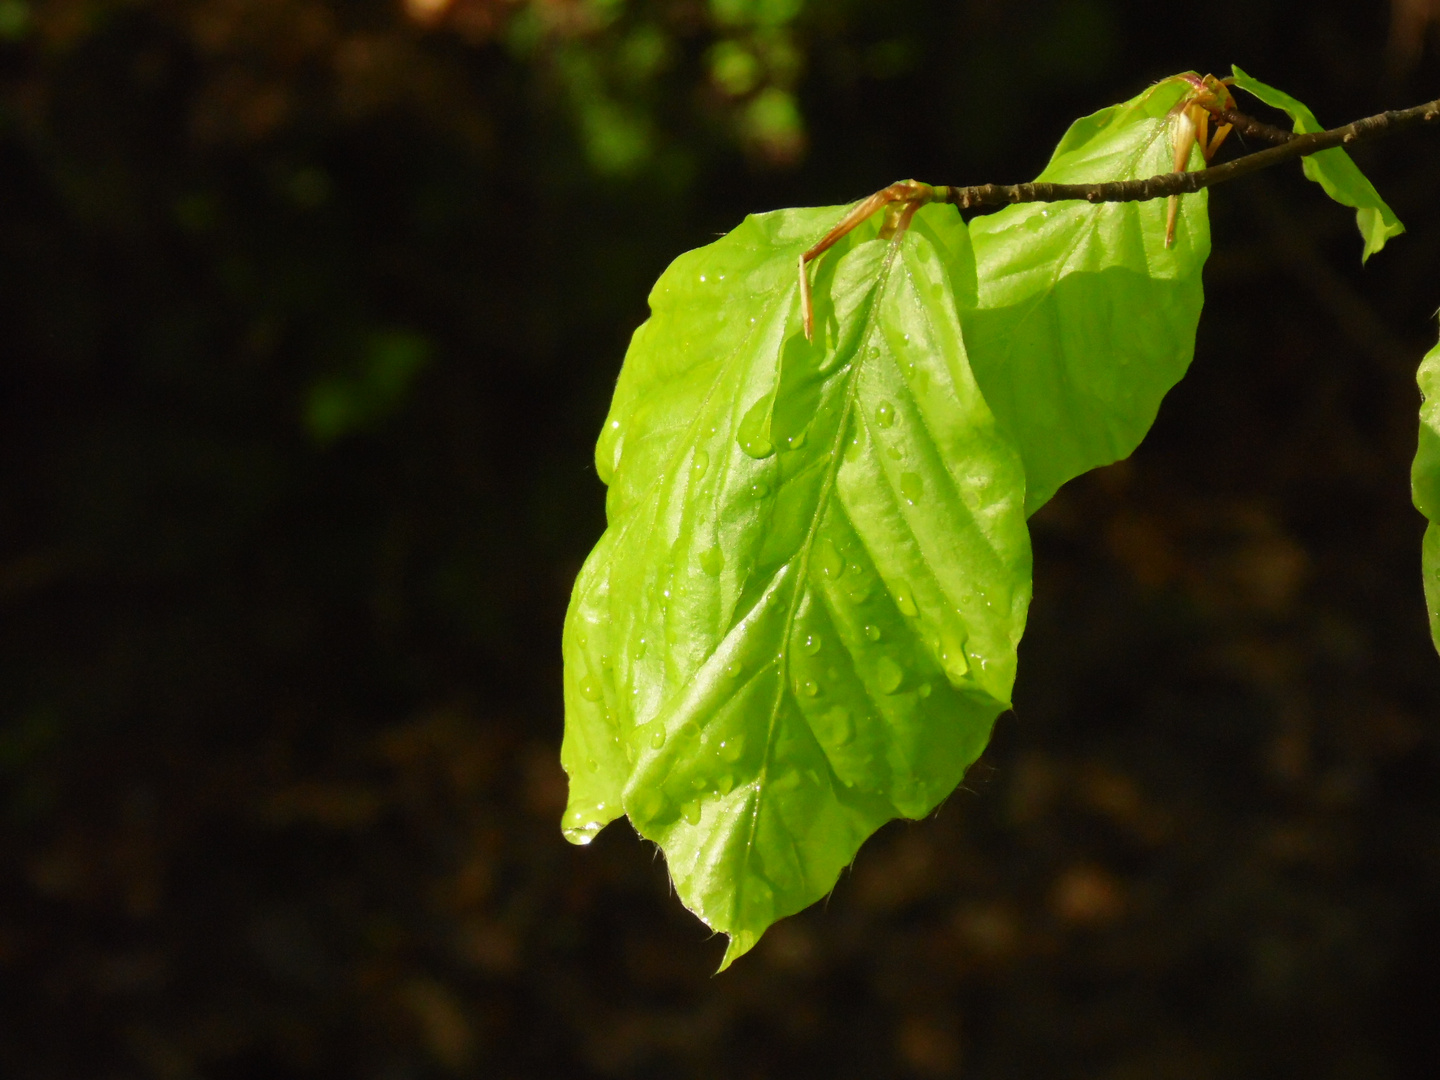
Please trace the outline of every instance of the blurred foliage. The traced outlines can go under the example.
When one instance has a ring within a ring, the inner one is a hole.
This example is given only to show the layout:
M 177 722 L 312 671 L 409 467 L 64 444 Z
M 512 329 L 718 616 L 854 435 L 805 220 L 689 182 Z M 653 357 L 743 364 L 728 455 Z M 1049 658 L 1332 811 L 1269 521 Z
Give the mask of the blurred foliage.
M 0 1076 L 25 1078 L 822 1077 L 1430 1077 L 1439 1067 L 1440 682 L 1418 592 L 1419 517 L 1407 505 L 1417 359 L 1433 341 L 1440 143 L 1422 136 L 1366 149 L 1361 162 L 1411 231 L 1360 271 L 1348 222 L 1295 174 L 1217 191 L 1207 310 L 1194 369 L 1135 460 L 1065 489 L 1036 521 L 1037 596 L 1012 717 L 962 792 L 929 821 L 884 830 L 822 909 L 784 922 L 735 971 L 710 979 L 722 947 L 668 897 L 663 864 L 621 830 L 578 852 L 559 838 L 559 627 L 573 573 L 602 527 L 603 495 L 589 457 L 626 341 L 665 262 L 762 208 L 842 202 L 903 176 L 961 184 L 1033 176 L 1070 120 L 1176 70 L 1240 65 L 1299 94 L 1330 122 L 1433 95 L 1434 56 L 1388 84 L 1386 10 L 1358 0 L 1254 0 L 1233 20 L 1132 0 L 834 0 L 828 3 L 288 0 L 0 0 L 0 864 Z

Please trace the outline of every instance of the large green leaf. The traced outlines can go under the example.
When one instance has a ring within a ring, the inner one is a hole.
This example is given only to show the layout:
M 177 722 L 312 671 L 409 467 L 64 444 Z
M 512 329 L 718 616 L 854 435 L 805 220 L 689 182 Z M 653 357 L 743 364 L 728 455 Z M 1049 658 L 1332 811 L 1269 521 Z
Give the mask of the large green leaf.
M 961 312 L 973 373 L 992 409 L 1019 446 L 1027 474 L 1026 513 L 1034 513 L 1068 479 L 1131 454 L 1152 424 L 1162 398 L 1189 367 L 1203 296 L 1201 272 L 1210 247 L 1206 192 L 1183 197 L 1173 247 L 1165 247 L 1166 202 L 1019 204 L 970 222 L 979 282 L 977 307 Z M 1154 85 L 1134 99 L 1079 120 L 1068 131 L 1039 180 L 1082 183 L 1145 178 L 1172 170 L 1171 114 L 1192 86 L 1181 76 Z M 1198 149 L 1191 157 L 1194 167 L 1203 163 Z
M 1418 372 L 1418 380 L 1423 398 L 1421 410 L 1418 448 L 1412 471 L 1412 492 L 1415 505 L 1429 521 L 1423 541 L 1422 560 L 1424 587 L 1433 639 L 1440 650 L 1440 344 L 1424 357 Z
M 967 230 L 952 207 L 926 207 L 899 241 L 880 240 L 871 222 L 819 262 L 815 285 L 817 340 L 808 343 L 801 332 L 795 260 L 844 213 L 844 208 L 792 210 L 751 217 L 725 239 L 677 258 L 651 292 L 652 317 L 632 339 L 596 458 L 609 489 L 608 529 L 577 579 L 564 635 L 566 726 L 561 759 L 571 779 L 566 836 L 582 844 L 623 811 L 641 833 L 662 845 L 679 897 L 709 925 L 731 936 L 725 964 L 750 948 L 769 924 L 825 895 L 866 836 L 894 816 L 923 816 L 949 794 L 984 747 L 995 718 L 1008 704 L 1031 585 L 1020 458 L 999 429 L 972 375 L 958 324 L 956 292 L 974 289 Z
M 1306 177 L 1319 184 L 1330 197 L 1343 205 L 1355 208 L 1357 225 L 1364 241 L 1362 262 L 1384 247 L 1387 240 L 1402 233 L 1405 229 L 1396 216 L 1343 148 L 1335 147 L 1303 158 L 1303 169 Z M 1291 96 L 1253 78 L 1236 66 L 1232 66 L 1235 86 L 1246 91 L 1271 107 L 1280 109 L 1290 115 L 1295 133 L 1311 133 L 1325 130 L 1308 107 Z

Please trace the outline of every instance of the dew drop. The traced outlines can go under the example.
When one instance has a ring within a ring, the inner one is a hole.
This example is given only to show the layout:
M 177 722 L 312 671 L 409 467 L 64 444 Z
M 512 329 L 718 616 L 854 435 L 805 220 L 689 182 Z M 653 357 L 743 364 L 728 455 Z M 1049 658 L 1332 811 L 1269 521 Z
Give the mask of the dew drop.
M 698 738 L 700 734 L 700 728 L 692 721 L 687 721 L 680 727 L 680 734 L 687 739 L 691 739 Z
M 696 800 L 685 803 L 682 808 L 682 815 L 688 824 L 693 826 L 698 825 L 701 817 L 701 809 L 699 801 Z
M 802 431 L 786 437 L 786 447 L 791 450 L 796 450 L 802 447 L 806 440 L 806 433 L 803 429 Z
M 770 491 L 769 485 L 763 480 L 757 480 L 751 487 L 750 491 L 752 496 L 757 499 L 762 499 L 769 495 Z
M 665 739 L 665 731 L 662 725 L 657 721 L 648 739 L 649 745 L 652 749 L 659 749 L 664 745 Z
M 876 409 L 875 416 L 876 422 L 882 428 L 887 429 L 893 426 L 895 419 L 895 411 L 893 405 L 888 402 L 882 402 Z
M 717 782 L 716 792 L 722 796 L 727 795 L 732 789 L 734 785 L 734 778 L 727 773 L 720 776 Z
M 729 678 L 734 679 L 738 678 L 742 672 L 742 666 L 737 662 L 733 662 L 725 666 L 725 673 Z
M 913 617 L 917 615 L 918 611 L 911 592 L 907 585 L 902 582 L 896 584 L 892 590 L 892 594 L 896 605 L 903 615 Z
M 923 482 L 919 474 L 912 472 L 903 472 L 900 478 L 900 491 L 904 498 L 913 505 L 920 499 L 923 493 Z
M 881 640 L 882 632 L 878 626 L 871 624 L 864 627 L 864 632 L 867 639 L 873 642 Z
M 708 468 L 709 460 L 709 454 L 704 450 L 698 450 L 695 454 L 692 462 L 691 471 L 691 477 L 693 481 L 698 481 L 703 477 Z
M 566 827 L 562 830 L 564 836 L 569 842 L 579 845 L 588 845 L 603 827 L 599 821 L 590 821 Z
M 844 571 L 844 562 L 834 545 L 829 539 L 825 538 L 821 540 L 817 546 L 815 555 L 817 568 L 828 578 L 834 579 L 839 577 Z
M 722 571 L 724 564 L 723 554 L 717 545 L 702 552 L 698 558 L 703 571 L 710 576 L 718 576 Z
M 818 683 L 813 680 L 806 680 L 803 684 L 802 688 L 804 693 L 810 697 L 817 697 L 820 693 L 821 689 Z
M 891 657 L 882 657 L 876 666 L 876 684 L 883 693 L 890 694 L 895 693 L 900 687 L 904 678 L 904 671 Z
M 740 442 L 741 449 L 750 457 L 758 459 L 764 459 L 774 453 L 774 448 L 770 440 L 759 434 L 754 434 L 747 437 L 742 435 Z
M 692 779 L 691 784 L 692 788 L 698 791 L 704 789 L 706 785 L 706 781 L 703 777 L 697 776 Z
M 581 681 L 579 687 L 581 695 L 587 701 L 596 702 L 600 701 L 604 694 L 600 683 L 593 675 L 587 675 Z
M 720 742 L 719 755 L 722 760 L 733 763 L 739 759 L 743 750 L 743 740 L 737 737 Z
M 818 653 L 822 646 L 822 640 L 819 634 L 813 633 L 807 634 L 802 645 L 804 652 L 810 655 L 814 655 Z

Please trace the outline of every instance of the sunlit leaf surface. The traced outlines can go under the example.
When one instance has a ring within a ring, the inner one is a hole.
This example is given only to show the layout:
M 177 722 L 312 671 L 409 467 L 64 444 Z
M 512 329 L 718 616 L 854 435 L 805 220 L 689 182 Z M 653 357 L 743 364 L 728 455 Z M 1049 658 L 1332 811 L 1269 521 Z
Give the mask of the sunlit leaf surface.
M 962 314 L 966 343 L 976 379 L 1004 429 L 1016 439 L 1027 473 L 1026 513 L 1034 513 L 1068 479 L 1131 454 L 1152 424 L 1163 396 L 1189 368 L 1203 298 L 1201 271 L 1210 249 L 1206 192 L 1183 196 L 1174 245 L 1165 247 L 1166 202 L 1020 204 L 970 222 L 978 275 L 978 306 Z M 1158 83 L 1130 101 L 1092 114 L 1071 126 L 1039 180 L 1078 183 L 1141 179 L 1172 170 L 1171 112 L 1190 88 L 1178 77 Z M 1197 149 L 1191 167 L 1204 164 Z
M 813 345 L 801 334 L 795 259 L 843 214 L 844 208 L 792 210 L 752 217 L 725 239 L 676 259 L 651 293 L 652 318 L 634 335 L 596 457 L 607 484 L 609 527 L 578 579 L 565 629 L 566 734 L 561 756 L 572 783 L 564 827 L 580 843 L 622 813 L 664 849 L 679 896 L 709 925 L 731 936 L 726 964 L 751 947 L 769 923 L 824 896 L 867 835 L 894 816 L 921 817 L 950 793 L 986 743 L 994 718 L 1008 705 L 1031 583 L 1022 466 L 975 384 L 961 336 L 955 288 L 974 289 L 967 231 L 952 207 L 929 207 L 898 243 L 877 238 L 874 224 L 857 231 L 819 263 L 815 281 L 817 332 Z
M 1344 149 L 1336 147 L 1305 157 L 1302 161 L 1305 176 L 1320 185 L 1331 198 L 1343 205 L 1355 208 L 1357 226 L 1364 240 L 1362 262 L 1381 249 L 1389 239 L 1402 233 L 1405 228 Z M 1233 65 L 1234 85 L 1250 93 L 1266 104 L 1284 111 L 1291 116 L 1295 133 L 1311 133 L 1325 130 L 1308 107 L 1291 96 L 1252 77 Z
M 1412 492 L 1415 505 L 1429 521 L 1423 542 L 1422 561 L 1425 594 L 1433 639 L 1440 650 L 1440 345 L 1436 345 L 1424 358 L 1418 372 L 1418 380 L 1424 400 L 1421 408 L 1418 448 L 1412 471 Z

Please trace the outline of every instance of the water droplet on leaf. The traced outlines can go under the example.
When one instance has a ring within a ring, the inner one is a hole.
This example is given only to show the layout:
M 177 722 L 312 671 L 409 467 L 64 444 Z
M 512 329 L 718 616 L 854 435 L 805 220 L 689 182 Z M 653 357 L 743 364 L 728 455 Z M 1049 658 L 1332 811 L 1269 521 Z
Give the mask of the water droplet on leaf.
M 600 683 L 594 676 L 588 675 L 581 680 L 579 687 L 581 695 L 586 701 L 597 702 L 603 698 L 603 691 Z
M 721 742 L 719 748 L 719 757 L 728 762 L 735 762 L 740 758 L 743 748 L 743 742 L 740 738 L 736 737 Z
M 849 710 L 843 706 L 837 706 L 829 712 L 829 719 L 834 732 L 836 741 L 841 745 L 845 745 L 853 741 L 855 734 L 855 728 Z
M 649 746 L 653 749 L 659 749 L 664 745 L 665 739 L 665 731 L 662 725 L 657 721 L 654 725 L 654 729 L 651 733 L 648 740 Z
M 919 500 L 923 493 L 923 482 L 919 474 L 912 472 L 901 473 L 900 482 L 900 492 L 912 505 Z
M 704 450 L 698 450 L 694 456 L 691 469 L 691 476 L 692 480 L 697 481 L 701 479 L 707 470 L 709 462 L 709 454 Z
M 685 803 L 682 808 L 682 815 L 687 822 L 693 826 L 698 825 L 701 817 L 701 803 L 697 800 Z
M 878 626 L 872 624 L 864 626 L 864 632 L 867 639 L 873 642 L 881 640 L 882 632 Z
M 814 697 L 819 695 L 821 689 L 818 683 L 813 680 L 806 680 L 803 684 L 802 690 L 807 696 Z
M 895 693 L 900 687 L 904 678 L 904 671 L 891 657 L 882 657 L 876 666 L 876 684 L 883 693 L 890 694 Z
M 818 653 L 822 646 L 822 638 L 817 634 L 811 633 L 806 635 L 802 647 L 805 652 L 810 655 L 814 655 Z
M 888 402 L 882 402 L 877 407 L 875 413 L 875 418 L 878 425 L 882 428 L 887 429 L 893 426 L 895 419 L 895 413 L 894 406 Z
M 892 594 L 897 607 L 903 615 L 913 617 L 918 614 L 918 610 L 909 587 L 905 583 L 901 582 L 896 584 L 892 590 Z
M 843 572 L 845 563 L 829 538 L 824 538 L 817 544 L 815 557 L 817 568 L 828 578 L 838 578 Z

